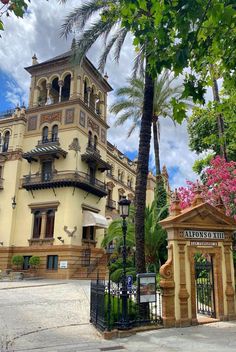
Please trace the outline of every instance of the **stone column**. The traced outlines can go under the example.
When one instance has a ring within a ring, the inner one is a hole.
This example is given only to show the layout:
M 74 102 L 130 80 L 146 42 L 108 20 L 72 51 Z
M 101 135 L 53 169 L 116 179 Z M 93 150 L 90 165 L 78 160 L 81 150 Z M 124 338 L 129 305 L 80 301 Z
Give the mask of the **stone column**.
M 77 96 L 80 98 L 82 98 L 82 86 L 81 82 L 82 84 L 81 80 L 81 76 L 79 75 L 77 75 Z
M 41 212 L 41 226 L 40 239 L 44 239 L 46 235 L 46 227 L 47 215 L 46 211 L 42 211 L 44 212 Z
M 88 97 L 88 101 L 87 105 L 90 106 L 90 101 L 91 89 L 89 86 L 87 89 Z
M 47 93 L 46 101 L 46 105 L 49 105 L 51 102 L 50 97 L 51 83 L 47 83 L 46 85 Z
M 33 99 L 33 106 L 38 106 L 39 101 L 38 100 L 40 92 L 40 87 L 38 86 L 36 86 L 34 90 Z
M 179 296 L 178 294 L 180 305 L 180 326 L 187 326 L 191 325 L 190 322 L 188 311 L 188 302 L 189 294 L 186 288 L 186 284 L 185 263 L 185 249 L 186 243 L 178 243 L 179 251 L 179 262 L 180 274 L 179 272 L 180 277 L 180 281 Z
M 226 288 L 225 292 L 227 305 L 227 317 L 229 320 L 234 319 L 236 318 L 235 309 L 235 292 L 233 286 L 232 274 L 231 265 L 232 258 L 231 243 L 225 243 L 224 246 L 225 263 L 226 277 Z
M 64 81 L 63 80 L 59 80 L 58 82 L 59 88 L 59 102 L 61 102 L 62 93 L 62 89 L 64 85 Z
M 102 119 L 103 117 L 103 120 L 105 116 L 104 115 L 104 101 L 99 101 L 100 107 L 100 115 Z
M 74 80 L 73 76 L 71 76 L 70 87 L 70 95 L 69 99 L 72 99 L 74 95 Z

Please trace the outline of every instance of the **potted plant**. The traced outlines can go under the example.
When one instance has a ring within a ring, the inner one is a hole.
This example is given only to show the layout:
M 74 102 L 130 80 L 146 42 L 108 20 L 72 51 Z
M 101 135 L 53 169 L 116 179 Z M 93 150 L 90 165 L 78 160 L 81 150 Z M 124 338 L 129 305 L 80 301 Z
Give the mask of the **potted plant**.
M 24 260 L 23 256 L 19 255 L 14 255 L 16 256 L 13 256 L 11 261 L 14 267 L 15 267 L 14 270 L 16 267 L 16 270 L 21 270 L 23 265 Z
M 40 257 L 38 256 L 32 256 L 29 260 L 30 270 L 31 268 L 31 270 L 36 272 L 40 264 Z

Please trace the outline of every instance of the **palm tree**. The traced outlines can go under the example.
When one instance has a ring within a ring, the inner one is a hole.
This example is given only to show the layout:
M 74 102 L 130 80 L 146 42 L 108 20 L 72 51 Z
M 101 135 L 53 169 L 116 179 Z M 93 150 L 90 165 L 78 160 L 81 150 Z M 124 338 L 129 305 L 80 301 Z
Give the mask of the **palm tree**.
M 81 62 L 88 51 L 99 38 L 105 38 L 104 50 L 101 55 L 99 63 L 99 67 L 103 72 L 108 55 L 112 51 L 115 60 L 119 60 L 120 54 L 125 40 L 129 32 L 127 28 L 123 26 L 122 19 L 119 12 L 121 3 L 119 0 L 114 0 L 112 8 L 109 8 L 110 1 L 106 0 L 89 0 L 73 10 L 65 20 L 62 30 L 62 34 L 66 36 L 76 27 L 80 35 L 75 48 L 74 58 L 78 63 Z M 137 72 L 144 63 L 144 93 L 143 112 L 141 121 L 136 183 L 136 205 L 135 222 L 136 248 L 137 258 L 136 263 L 137 273 L 145 272 L 145 249 L 144 251 L 145 233 L 144 225 L 145 219 L 146 189 L 147 185 L 148 167 L 151 136 L 151 129 L 153 113 L 154 80 L 150 72 L 149 61 L 149 56 L 144 43 L 135 61 L 134 69 Z M 150 17 L 150 23 L 154 21 L 150 11 L 151 1 L 147 8 L 146 15 Z M 143 16 L 143 9 L 137 12 L 138 17 Z M 67 0 L 58 0 L 63 4 Z
M 138 126 L 139 129 L 142 117 L 144 89 L 144 82 L 142 77 L 137 78 L 133 77 L 127 80 L 128 84 L 127 86 L 119 88 L 116 93 L 118 101 L 111 105 L 110 112 L 118 116 L 114 126 L 121 125 L 128 120 L 133 121 L 128 132 L 128 138 Z M 171 77 L 169 71 L 164 71 L 164 73 L 156 78 L 154 86 L 153 116 L 152 124 L 154 141 L 155 164 L 156 168 L 156 175 L 161 175 L 159 150 L 160 130 L 159 117 L 170 117 L 174 123 L 170 103 L 171 99 L 179 97 L 181 94 L 181 85 L 173 85 L 174 77 Z
M 157 200 L 154 200 L 151 207 L 146 207 L 145 212 L 145 253 L 146 263 L 145 261 L 146 268 L 153 267 L 157 270 L 159 263 L 160 259 L 164 254 L 159 252 L 161 248 L 166 247 L 166 232 L 159 224 L 162 215 L 167 209 L 168 205 L 163 206 L 157 213 Z M 121 251 L 123 243 L 122 222 L 122 218 L 118 218 L 113 220 L 109 226 L 107 233 L 102 242 L 102 247 L 108 248 L 111 241 L 114 245 L 114 256 L 117 257 Z M 132 254 L 134 250 L 135 244 L 135 237 L 134 216 L 135 214 L 133 206 L 130 210 L 130 214 L 127 220 L 127 236 L 126 234 L 127 250 L 128 256 Z

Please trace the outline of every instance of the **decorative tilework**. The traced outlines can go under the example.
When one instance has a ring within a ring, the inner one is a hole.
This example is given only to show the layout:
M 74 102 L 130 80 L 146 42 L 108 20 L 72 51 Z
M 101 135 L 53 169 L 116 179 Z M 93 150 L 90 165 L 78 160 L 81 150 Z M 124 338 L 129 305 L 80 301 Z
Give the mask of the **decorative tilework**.
M 65 119 L 65 124 L 69 124 L 74 122 L 74 109 L 72 108 L 73 109 L 68 109 L 66 110 Z
M 36 130 L 37 128 L 37 116 L 30 116 L 28 119 L 28 131 Z
M 80 121 L 79 122 L 81 126 L 85 127 L 86 123 L 86 116 L 84 112 L 82 111 L 80 111 Z
M 62 111 L 57 111 L 55 112 L 43 114 L 40 117 L 40 125 L 46 122 L 50 123 L 54 121 L 60 121 L 61 123 L 62 117 Z

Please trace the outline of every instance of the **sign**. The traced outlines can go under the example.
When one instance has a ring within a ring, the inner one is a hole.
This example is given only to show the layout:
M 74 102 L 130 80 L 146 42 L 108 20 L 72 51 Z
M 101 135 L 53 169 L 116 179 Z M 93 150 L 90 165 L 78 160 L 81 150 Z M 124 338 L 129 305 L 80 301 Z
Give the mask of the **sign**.
M 216 247 L 218 246 L 218 242 L 210 242 L 204 241 L 206 242 L 201 241 L 203 242 L 199 241 L 191 241 L 190 244 L 192 246 L 207 246 Z
M 137 276 L 138 280 L 138 284 L 139 302 L 141 303 L 152 302 L 156 302 L 156 275 L 153 273 L 149 273 L 147 274 L 138 274 Z
M 211 239 L 216 239 L 221 240 L 225 238 L 225 236 L 224 232 L 220 232 L 204 231 L 188 230 L 184 230 L 184 237 L 188 239 L 204 239 L 208 240 Z
M 128 290 L 132 290 L 132 287 L 133 279 L 132 275 L 128 275 L 127 278 L 127 288 Z
M 60 261 L 60 269 L 67 269 L 68 267 L 68 262 L 66 261 Z

